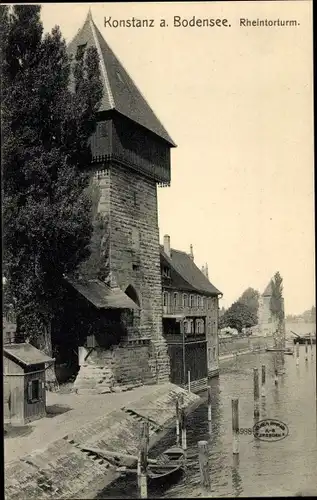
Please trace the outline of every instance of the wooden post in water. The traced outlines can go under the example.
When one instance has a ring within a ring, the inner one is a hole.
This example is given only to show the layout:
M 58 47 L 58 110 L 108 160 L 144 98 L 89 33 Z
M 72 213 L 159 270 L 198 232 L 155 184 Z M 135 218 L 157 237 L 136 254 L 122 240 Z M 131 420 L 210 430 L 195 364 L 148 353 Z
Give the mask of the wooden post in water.
M 186 426 L 186 417 L 184 409 L 182 409 L 181 412 L 181 420 L 182 444 L 181 442 L 183 450 L 186 451 L 187 449 L 187 445 Z
M 299 366 L 299 344 L 297 341 L 296 346 L 296 366 Z
M 305 341 L 305 361 L 308 361 L 308 341 Z
M 179 399 L 177 396 L 176 403 L 176 439 L 177 445 L 179 445 L 180 433 L 180 414 L 179 403 Z
M 210 478 L 209 463 L 208 442 L 206 441 L 198 441 L 199 457 L 200 475 L 201 483 L 202 487 L 206 488 L 210 488 L 211 483 Z
M 265 383 L 266 385 L 266 369 L 265 365 L 262 365 L 261 378 L 261 395 L 263 398 L 266 394 Z
M 257 418 L 258 418 L 260 413 L 259 410 L 259 377 L 258 368 L 254 368 L 253 371 L 254 392 L 254 417 Z
M 312 334 L 310 331 L 310 341 L 311 351 L 311 355 L 313 355 L 313 343 L 312 338 Z
M 188 373 L 188 392 L 191 392 L 191 375 L 189 370 Z
M 137 483 L 139 491 L 140 491 L 141 479 L 141 468 L 142 450 L 142 443 L 143 427 L 143 423 L 140 427 L 139 432 L 139 443 L 138 452 L 137 471 Z
M 140 462 L 141 467 L 140 484 L 139 489 L 140 487 L 140 499 L 147 499 L 147 475 L 148 455 L 149 433 L 149 423 L 147 419 L 143 424 L 142 440 L 141 449 L 141 458 Z
M 212 401 L 211 391 L 211 387 L 209 385 L 208 387 L 207 401 L 208 405 L 208 422 L 211 422 L 212 418 L 212 405 L 211 401 Z
M 233 450 L 233 454 L 239 454 L 239 400 L 240 399 L 236 398 L 232 400 L 232 435 L 233 443 L 232 441 Z

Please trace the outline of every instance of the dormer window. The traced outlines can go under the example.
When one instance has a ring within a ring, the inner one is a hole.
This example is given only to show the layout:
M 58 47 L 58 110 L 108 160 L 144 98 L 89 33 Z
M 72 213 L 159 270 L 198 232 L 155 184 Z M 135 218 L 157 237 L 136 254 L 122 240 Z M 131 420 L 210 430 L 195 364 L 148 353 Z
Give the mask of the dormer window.
M 85 49 L 87 45 L 87 41 L 86 43 L 78 45 L 77 47 L 77 51 L 76 58 L 81 59 L 82 55 L 83 56 Z
M 168 278 L 172 277 L 170 275 L 170 269 L 167 267 L 163 267 L 162 272 L 162 277 L 164 278 Z

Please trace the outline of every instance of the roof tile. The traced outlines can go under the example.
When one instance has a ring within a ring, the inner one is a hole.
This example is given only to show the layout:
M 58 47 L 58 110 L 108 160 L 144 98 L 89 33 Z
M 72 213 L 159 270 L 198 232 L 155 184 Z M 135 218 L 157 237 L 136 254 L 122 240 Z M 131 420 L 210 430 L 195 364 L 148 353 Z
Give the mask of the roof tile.
M 171 259 L 164 251 L 164 247 L 160 246 L 161 255 L 168 263 L 181 277 L 191 287 L 193 291 L 197 291 L 208 294 L 213 295 L 217 295 L 221 293 L 208 279 L 195 264 L 190 255 L 182 251 L 171 249 Z
M 121 63 L 104 39 L 100 32 L 94 23 L 89 13 L 83 26 L 78 32 L 67 48 L 69 54 L 75 55 L 79 45 L 87 44 L 87 48 L 92 46 L 96 47 L 99 54 L 104 89 L 102 102 L 99 111 L 105 111 L 115 110 L 123 115 L 149 130 L 161 138 L 168 142 L 171 146 L 175 146 L 175 144 L 158 118 L 157 118 L 138 88 Z

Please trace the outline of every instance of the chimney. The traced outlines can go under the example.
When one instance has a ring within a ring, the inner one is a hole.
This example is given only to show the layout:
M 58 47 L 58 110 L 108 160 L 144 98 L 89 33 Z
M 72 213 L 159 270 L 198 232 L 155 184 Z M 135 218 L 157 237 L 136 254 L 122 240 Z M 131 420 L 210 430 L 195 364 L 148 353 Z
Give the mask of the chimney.
M 171 258 L 170 240 L 170 236 L 169 235 L 165 235 L 164 238 L 164 252 Z
M 202 266 L 201 271 L 205 276 L 205 266 Z
M 193 261 L 194 261 L 193 246 L 191 243 L 190 248 L 190 256 Z
M 206 262 L 205 269 L 205 275 L 207 278 L 208 280 L 209 278 L 208 269 L 208 265 Z

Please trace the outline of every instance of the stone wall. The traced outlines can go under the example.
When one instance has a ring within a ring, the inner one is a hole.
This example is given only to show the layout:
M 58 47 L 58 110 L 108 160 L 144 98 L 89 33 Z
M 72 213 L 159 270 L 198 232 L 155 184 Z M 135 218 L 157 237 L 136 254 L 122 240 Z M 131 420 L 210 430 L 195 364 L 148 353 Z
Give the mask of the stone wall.
M 118 165 L 112 165 L 108 168 L 96 171 L 93 178 L 96 188 L 91 192 L 99 194 L 99 201 L 94 203 L 99 215 L 108 222 L 104 240 L 109 240 L 108 251 L 104 258 L 108 260 L 110 272 L 108 282 L 109 286 L 118 286 L 130 295 L 131 289 L 135 297 L 131 297 L 140 305 L 140 312 L 134 315 L 134 328 L 127 330 L 127 338 L 118 346 L 101 356 L 91 355 L 88 362 L 82 364 L 76 381 L 77 388 L 87 390 L 91 388 L 95 390 L 98 383 L 98 390 L 109 385 L 136 383 L 163 382 L 169 380 L 170 368 L 167 347 L 162 330 L 162 292 L 159 247 L 159 237 L 156 183 L 129 169 Z M 103 382 L 92 382 L 104 378 Z
M 259 330 L 262 336 L 272 336 L 276 330 L 278 326 L 277 318 L 272 315 L 270 307 L 270 303 L 271 297 L 269 296 L 261 296 L 259 299 L 258 323 Z
M 233 337 L 227 339 L 225 338 L 219 338 L 219 355 L 224 356 L 242 351 L 264 349 L 268 344 L 271 345 L 272 341 L 272 337 L 261 336 L 257 336 L 253 337 L 252 336 L 248 337 L 243 337 L 237 338 Z
M 197 396 L 171 384 L 165 384 L 153 388 L 153 394 L 141 398 L 129 406 L 102 416 L 96 420 L 90 421 L 82 428 L 74 429 L 73 433 L 53 443 L 43 450 L 37 450 L 22 459 L 16 460 L 6 465 L 5 470 L 5 500 L 19 500 L 24 497 L 30 500 L 59 499 L 96 498 L 98 491 L 104 488 L 119 476 L 115 468 L 106 460 L 86 452 L 85 447 L 97 448 L 132 454 L 136 454 L 138 449 L 141 423 L 145 419 L 149 419 L 150 425 L 150 447 L 156 443 L 174 420 L 176 397 L 182 395 L 184 408 L 188 411 L 200 403 L 201 399 Z

